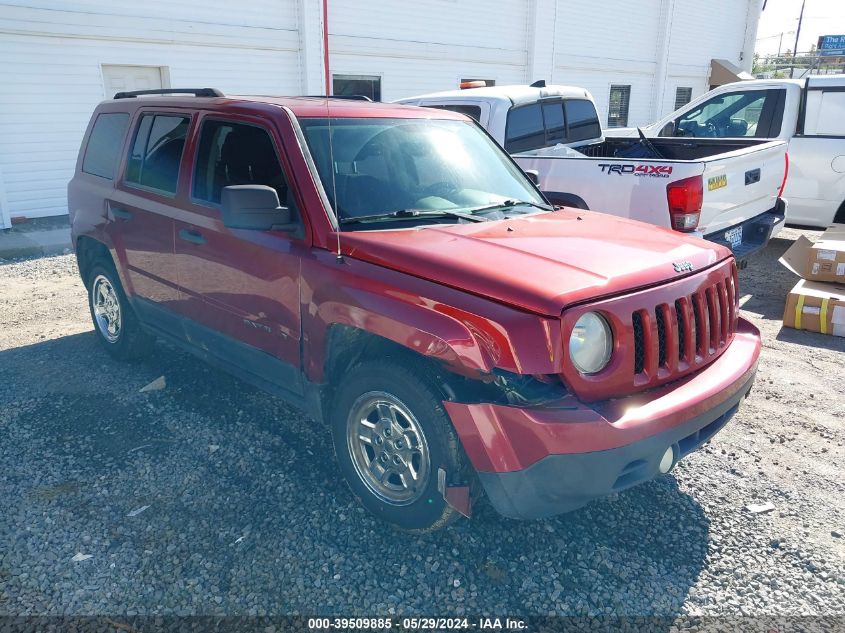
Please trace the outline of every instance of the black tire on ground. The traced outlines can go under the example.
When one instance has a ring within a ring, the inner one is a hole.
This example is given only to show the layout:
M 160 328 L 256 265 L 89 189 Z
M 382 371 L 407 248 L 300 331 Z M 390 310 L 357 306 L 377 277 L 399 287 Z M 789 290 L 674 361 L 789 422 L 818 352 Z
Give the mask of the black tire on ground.
M 836 213 L 834 219 L 834 223 L 839 224 L 845 224 L 845 201 L 843 201 Z
M 96 336 L 100 343 L 107 352 L 116 359 L 125 360 L 140 358 L 151 353 L 154 338 L 143 330 L 133 310 L 128 301 L 112 262 L 99 257 L 94 261 L 90 267 L 86 281 L 89 309 Z M 94 301 L 94 286 L 96 281 L 104 276 L 115 292 L 119 306 L 120 318 L 120 327 L 114 340 L 109 340 L 101 329 L 95 314 Z
M 456 433 L 442 403 L 444 397 L 439 393 L 431 374 L 422 363 L 400 363 L 390 359 L 364 362 L 353 367 L 344 375 L 332 403 L 330 420 L 335 452 L 339 466 L 350 488 L 361 504 L 377 517 L 405 531 L 426 532 L 442 528 L 458 518 L 460 514 L 446 503 L 438 489 L 438 470 L 445 470 L 447 484 L 467 483 L 470 470 Z M 385 500 L 372 490 L 357 471 L 347 438 L 348 426 L 358 401 L 373 392 L 380 392 L 393 397 L 406 407 L 413 415 L 424 436 L 430 458 L 426 482 L 415 487 L 418 497 L 401 505 Z

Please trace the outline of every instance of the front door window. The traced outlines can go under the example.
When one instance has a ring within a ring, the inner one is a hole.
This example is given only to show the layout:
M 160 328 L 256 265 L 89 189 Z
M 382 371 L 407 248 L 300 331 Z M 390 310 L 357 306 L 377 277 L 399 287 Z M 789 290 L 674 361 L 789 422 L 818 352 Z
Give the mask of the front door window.
M 762 119 L 767 100 L 772 99 L 770 90 L 755 90 L 716 95 L 677 119 L 675 129 L 675 136 L 720 138 L 757 137 L 768 135 L 768 123 Z

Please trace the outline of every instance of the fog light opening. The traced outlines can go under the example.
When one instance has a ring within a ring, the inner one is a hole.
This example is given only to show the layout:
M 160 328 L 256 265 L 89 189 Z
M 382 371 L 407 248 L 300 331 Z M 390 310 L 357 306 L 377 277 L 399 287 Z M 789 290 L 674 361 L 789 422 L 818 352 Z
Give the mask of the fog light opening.
M 666 474 L 670 472 L 674 466 L 676 462 L 675 457 L 675 446 L 670 446 L 665 452 L 662 457 L 659 464 L 659 472 L 662 474 Z

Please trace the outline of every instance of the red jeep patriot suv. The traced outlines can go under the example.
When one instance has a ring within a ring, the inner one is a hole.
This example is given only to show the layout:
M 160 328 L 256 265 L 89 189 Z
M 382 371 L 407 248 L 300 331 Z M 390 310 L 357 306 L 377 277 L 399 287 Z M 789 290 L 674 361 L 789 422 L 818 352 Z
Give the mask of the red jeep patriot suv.
M 336 98 L 226 97 L 213 89 L 119 93 L 96 108 L 83 141 L 69 194 L 73 239 L 97 335 L 110 354 L 124 359 L 151 351 L 152 336 L 161 337 L 297 405 L 330 430 L 340 468 L 356 496 L 371 512 L 404 529 L 432 530 L 469 511 L 472 498 L 483 491 L 497 510 L 508 517 L 533 518 L 569 511 L 599 497 L 651 479 L 706 442 L 730 419 L 753 384 L 760 347 L 759 331 L 738 315 L 737 268 L 729 250 L 709 242 L 600 213 L 551 208 L 529 179 L 478 125 L 460 113 Z

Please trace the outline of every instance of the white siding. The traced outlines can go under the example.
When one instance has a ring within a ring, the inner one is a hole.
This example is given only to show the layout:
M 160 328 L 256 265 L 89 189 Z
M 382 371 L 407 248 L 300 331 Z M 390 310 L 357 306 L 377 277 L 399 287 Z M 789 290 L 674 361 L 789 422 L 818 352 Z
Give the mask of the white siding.
M 725 59 L 741 67 L 749 67 L 750 60 L 741 59 L 745 45 L 746 29 L 751 27 L 748 23 L 749 4 L 757 6 L 756 0 L 746 0 L 739 2 L 701 2 L 697 0 L 675 0 L 675 24 L 694 25 L 693 33 L 687 33 L 677 28 L 670 38 L 667 89 L 663 97 L 662 110 L 657 118 L 674 111 L 675 86 L 691 86 L 693 99 L 710 89 L 709 83 L 710 63 L 712 58 Z
M 369 0 L 330 0 L 329 7 L 330 68 L 333 74 L 368 74 L 382 76 L 382 99 L 391 100 L 427 92 L 457 88 L 459 79 L 469 77 L 494 79 L 499 83 L 525 83 L 527 79 L 528 2 L 524 0 L 499 0 L 495 3 L 476 0 L 429 0 L 425 2 L 373 2 Z
M 296 29 L 296 4 L 282 0 L 241 0 L 237 3 L 219 0 L 180 2 L 79 1 L 62 3 L 62 10 L 51 9 L 56 3 L 30 0 L 28 8 L 0 4 L 0 145 L 0 166 L 8 216 L 39 217 L 66 213 L 66 185 L 72 175 L 79 144 L 94 106 L 105 97 L 101 64 L 165 66 L 172 86 L 212 87 L 231 93 L 282 94 L 300 92 L 299 34 Z
M 66 213 L 65 190 L 89 116 L 96 103 L 106 97 L 101 70 L 103 64 L 165 67 L 164 78 L 174 87 L 215 87 L 231 94 L 322 94 L 324 87 L 322 0 L 63 0 L 0 0 L 0 229 L 9 215 L 34 217 Z M 387 101 L 416 94 L 454 88 L 462 77 L 493 79 L 499 84 L 524 83 L 539 79 L 585 87 L 593 93 L 605 122 L 611 84 L 631 85 L 628 125 L 642 125 L 673 109 L 676 86 L 692 86 L 694 97 L 707 89 L 711 58 L 723 58 L 746 67 L 751 61 L 739 57 L 754 39 L 760 0 L 641 0 L 635 4 L 627 0 L 426 0 L 414 3 L 376 0 L 329 0 L 330 70 L 334 74 L 375 75 L 382 77 L 382 98 Z
M 596 99 L 603 125 L 607 123 L 607 110 L 610 86 L 615 84 L 632 86 L 628 121 L 629 125 L 641 124 L 650 120 L 654 86 L 658 42 L 661 32 L 661 0 L 643 0 L 633 3 L 626 0 L 608 0 L 598 3 L 593 0 L 570 0 L 560 5 L 557 19 L 554 82 L 586 87 Z

